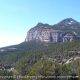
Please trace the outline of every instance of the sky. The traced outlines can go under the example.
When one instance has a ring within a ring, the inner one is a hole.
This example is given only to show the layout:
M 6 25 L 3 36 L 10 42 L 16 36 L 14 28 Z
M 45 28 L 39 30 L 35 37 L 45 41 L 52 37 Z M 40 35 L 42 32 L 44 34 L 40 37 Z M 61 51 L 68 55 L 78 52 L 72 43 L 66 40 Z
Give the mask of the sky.
M 27 33 L 28 30 L 33 27 L 39 22 L 51 24 L 52 25 L 59 22 L 60 21 L 66 18 L 70 18 L 70 17 L 80 22 L 80 0 L 0 0 L 0 47 L 2 47 L 12 45 L 18 44 L 24 41 L 26 37 Z

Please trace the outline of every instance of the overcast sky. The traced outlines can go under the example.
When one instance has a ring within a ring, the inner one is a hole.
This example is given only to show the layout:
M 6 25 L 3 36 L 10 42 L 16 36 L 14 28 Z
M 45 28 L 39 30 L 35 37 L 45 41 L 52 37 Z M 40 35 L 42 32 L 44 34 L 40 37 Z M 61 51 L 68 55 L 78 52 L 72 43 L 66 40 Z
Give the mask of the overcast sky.
M 17 44 L 24 41 L 28 30 L 32 27 L 36 25 L 39 22 L 47 23 L 52 24 L 54 24 L 65 18 L 67 18 L 72 17 L 72 18 L 77 20 L 80 21 L 80 0 L 0 0 L 0 47 L 11 45 Z

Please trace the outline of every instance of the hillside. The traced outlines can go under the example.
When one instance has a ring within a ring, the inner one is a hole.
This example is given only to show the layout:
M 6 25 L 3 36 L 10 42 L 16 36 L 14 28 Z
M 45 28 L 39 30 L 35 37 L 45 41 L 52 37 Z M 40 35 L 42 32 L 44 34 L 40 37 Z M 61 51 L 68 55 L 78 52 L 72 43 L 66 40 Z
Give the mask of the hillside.
M 64 59 L 65 57 L 68 58 L 70 54 L 70 58 L 72 54 L 72 57 L 74 55 L 78 55 L 79 57 L 78 53 L 79 55 L 80 47 L 80 43 L 79 45 L 80 41 L 76 41 L 61 43 L 44 43 L 32 41 L 33 42 L 24 42 L 18 45 L 11 46 L 2 48 L 0 50 L 0 57 L 4 57 L 9 58 L 5 56 L 8 55 L 13 55 L 11 56 L 16 55 L 17 55 L 18 58 L 19 56 L 24 57 L 21 55 L 23 55 L 27 54 L 32 53 L 33 56 L 35 53 L 41 52 L 39 53 L 44 53 L 45 55 L 50 56 L 53 58 L 55 58 L 57 56 L 56 60 L 58 57 L 61 57 L 62 60 L 62 56 Z M 3 59 L 7 60 L 5 58 L 1 58 L 1 60 Z M 11 48 L 16 48 L 14 50 Z
M 32 76 L 56 76 L 54 75 L 59 76 L 72 76 L 79 75 L 79 71 L 78 73 L 80 64 L 79 62 L 80 60 L 80 41 L 72 41 L 74 42 L 60 43 L 52 43 L 44 44 L 42 48 L 42 49 L 37 51 L 38 50 L 33 51 L 33 50 L 29 52 L 27 53 L 26 51 L 25 57 L 22 58 L 18 61 L 17 62 L 15 67 L 18 73 L 17 74 Z M 45 78 L 41 79 L 38 78 L 37 80 L 46 80 Z M 47 51 L 43 50 L 43 49 L 44 47 L 46 50 Z M 28 79 L 22 79 L 25 80 L 30 80 Z M 46 79 L 49 80 L 49 79 L 50 78 Z M 39 45 L 38 47 L 40 47 Z M 29 55 L 27 54 L 29 53 Z M 65 80 L 67 80 L 66 78 Z
M 7 51 L 7 52 L 5 51 L 4 53 L 4 51 L 0 53 L 0 60 L 1 64 L 2 64 L 6 65 L 4 66 L 8 68 L 9 67 L 14 67 L 17 72 L 15 73 L 14 71 L 14 74 L 19 75 L 34 75 L 32 76 L 36 75 L 35 76 L 39 75 L 37 76 L 41 75 L 45 76 L 46 74 L 46 76 L 51 75 L 49 76 L 54 75 L 55 75 L 54 68 L 55 70 L 54 66 L 58 65 L 64 68 L 65 65 L 67 69 L 71 69 L 71 70 L 70 74 L 69 72 L 59 72 L 59 74 L 65 73 L 65 75 L 72 75 L 71 72 L 72 74 L 72 69 L 74 68 L 70 68 L 73 61 L 75 62 L 76 59 L 77 61 L 79 57 L 80 59 L 80 41 L 76 41 L 61 43 L 44 43 L 32 41 L 33 42 L 24 42 L 18 45 L 2 48 L 2 49 L 7 50 L 9 50 L 7 49 L 11 47 L 13 48 L 17 48 L 17 52 L 16 50 L 12 51 Z M 75 74 L 78 75 L 76 68 L 74 66 L 75 72 L 76 70 Z M 42 68 L 41 67 L 42 63 L 44 65 L 44 69 Z M 59 65 L 61 64 L 65 64 L 63 66 Z M 43 72 L 44 70 L 47 72 Z M 78 67 L 80 66 L 75 66 Z M 75 64 L 77 64 L 76 62 Z M 59 67 L 58 69 L 60 69 Z M 41 70 L 42 72 L 40 72 Z M 56 74 L 57 76 L 57 73 Z

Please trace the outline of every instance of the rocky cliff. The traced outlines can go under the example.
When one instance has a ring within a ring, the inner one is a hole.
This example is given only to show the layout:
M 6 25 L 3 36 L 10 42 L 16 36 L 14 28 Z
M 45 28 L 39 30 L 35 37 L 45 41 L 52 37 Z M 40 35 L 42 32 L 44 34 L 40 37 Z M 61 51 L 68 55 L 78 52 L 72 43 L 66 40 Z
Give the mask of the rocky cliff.
M 79 39 L 80 33 L 80 23 L 75 20 L 71 18 L 66 18 L 68 19 L 65 19 L 58 23 L 54 25 L 45 24 L 41 23 L 39 23 L 34 27 L 28 31 L 26 39 L 26 41 L 30 41 L 35 40 L 43 42 L 55 42 L 53 43 L 57 42 L 61 42 L 70 41 L 77 39 Z

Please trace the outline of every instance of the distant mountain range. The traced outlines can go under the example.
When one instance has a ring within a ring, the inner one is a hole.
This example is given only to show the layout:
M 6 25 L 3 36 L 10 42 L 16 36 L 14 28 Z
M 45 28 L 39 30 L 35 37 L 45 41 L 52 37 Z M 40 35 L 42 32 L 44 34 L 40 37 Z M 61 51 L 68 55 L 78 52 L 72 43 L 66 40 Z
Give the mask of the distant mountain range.
M 65 19 L 58 23 L 54 25 L 45 24 L 41 23 L 39 23 L 34 27 L 29 30 L 27 35 L 26 42 L 27 40 L 30 41 L 35 40 L 38 41 L 36 40 L 43 42 L 55 42 L 53 43 L 58 42 L 63 42 L 75 40 L 80 39 L 80 22 L 78 22 L 75 20 L 71 18 L 66 18 L 68 19 Z

